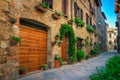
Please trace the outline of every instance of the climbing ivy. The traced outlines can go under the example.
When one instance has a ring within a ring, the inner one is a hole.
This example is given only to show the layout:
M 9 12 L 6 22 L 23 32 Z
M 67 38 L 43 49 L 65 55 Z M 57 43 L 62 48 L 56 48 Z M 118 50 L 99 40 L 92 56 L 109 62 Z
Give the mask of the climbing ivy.
M 65 36 L 65 34 L 68 34 L 69 40 L 69 45 L 68 52 L 69 58 L 71 62 L 75 62 L 76 60 L 76 54 L 75 50 L 76 52 L 75 45 L 76 41 L 75 34 L 72 27 L 70 25 L 66 24 L 62 24 L 60 30 L 60 38 L 62 41 Z

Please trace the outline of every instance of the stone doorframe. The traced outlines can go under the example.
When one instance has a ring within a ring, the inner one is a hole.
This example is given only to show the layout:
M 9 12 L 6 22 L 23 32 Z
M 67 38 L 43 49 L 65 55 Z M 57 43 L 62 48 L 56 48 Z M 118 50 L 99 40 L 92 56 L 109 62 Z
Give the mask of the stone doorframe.
M 39 25 L 47 29 L 47 63 L 50 69 L 52 67 L 52 63 L 51 58 L 52 58 L 52 54 L 51 49 L 52 51 L 51 47 L 52 49 L 51 42 L 51 28 L 45 24 L 42 23 L 36 20 L 25 18 L 20 18 L 20 22 L 22 19 L 22 21 L 26 21 L 32 23 Z

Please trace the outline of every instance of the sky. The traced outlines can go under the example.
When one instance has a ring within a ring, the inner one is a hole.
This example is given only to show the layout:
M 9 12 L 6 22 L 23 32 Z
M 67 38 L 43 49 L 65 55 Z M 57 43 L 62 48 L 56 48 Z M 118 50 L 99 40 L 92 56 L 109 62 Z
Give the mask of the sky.
M 115 0 L 101 0 L 102 2 L 102 10 L 105 14 L 107 18 L 106 23 L 108 23 L 110 27 L 115 27 L 116 18 L 116 14 L 114 12 L 114 6 Z

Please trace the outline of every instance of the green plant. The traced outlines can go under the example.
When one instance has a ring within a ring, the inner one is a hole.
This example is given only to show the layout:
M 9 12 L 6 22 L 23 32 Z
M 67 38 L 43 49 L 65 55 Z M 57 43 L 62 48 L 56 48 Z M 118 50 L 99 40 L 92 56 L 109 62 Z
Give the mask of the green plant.
M 48 65 L 46 64 L 41 64 L 43 65 L 39 66 L 45 70 L 49 69 L 48 68 Z
M 77 50 L 77 60 L 80 61 L 84 58 L 85 54 L 85 52 L 81 50 Z
M 86 25 L 85 24 L 82 19 L 78 18 L 80 17 L 75 17 L 75 18 L 71 20 L 71 21 L 76 23 L 77 25 L 82 27 Z
M 12 40 L 14 40 L 18 43 L 21 42 L 21 38 L 16 36 L 12 36 Z
M 23 71 L 27 71 L 27 69 L 28 68 L 24 67 L 19 70 Z
M 99 52 L 100 51 L 96 48 L 93 48 L 90 53 L 92 55 L 98 54 Z
M 75 45 L 76 41 L 75 36 L 75 34 L 72 27 L 70 25 L 66 24 L 62 24 L 60 30 L 60 40 L 64 40 L 63 39 L 65 36 L 65 34 L 68 34 L 69 40 L 68 54 L 70 60 L 71 57 L 75 59 L 73 60 L 76 60 L 76 55 L 75 57 L 76 53 L 75 50 L 76 52 Z
M 59 55 L 57 54 L 55 54 L 54 60 L 58 60 L 59 59 Z
M 85 46 L 89 46 L 90 45 L 88 41 L 88 36 L 85 40 Z
M 57 11 L 55 11 L 55 14 L 59 15 L 57 16 L 62 16 L 62 13 L 61 13 Z
M 40 2 L 40 5 L 44 7 L 45 8 L 49 8 L 50 6 L 50 4 L 49 4 L 44 1 Z
M 96 68 L 97 69 L 97 73 L 94 74 L 90 76 L 90 79 L 93 80 L 120 80 L 120 56 L 115 56 L 109 59 L 108 60 L 106 63 L 105 67 L 100 69 Z
M 86 59 L 88 59 L 92 57 L 92 55 L 88 55 L 90 54 L 86 55 Z
M 87 25 L 86 28 L 88 31 L 93 33 L 95 31 L 93 27 L 94 26 Z
M 61 57 L 59 57 L 58 60 L 60 64 L 61 67 L 63 65 L 63 61 Z

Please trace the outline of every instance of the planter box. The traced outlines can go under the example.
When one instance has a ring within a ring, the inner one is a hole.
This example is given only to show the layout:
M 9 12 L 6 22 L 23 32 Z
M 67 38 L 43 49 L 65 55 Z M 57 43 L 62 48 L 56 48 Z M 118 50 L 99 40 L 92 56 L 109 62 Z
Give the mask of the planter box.
M 44 7 L 40 5 L 36 5 L 36 9 L 42 11 L 42 12 L 46 12 L 47 10 L 47 8 L 44 8 Z
M 55 19 L 59 19 L 61 17 L 59 16 L 58 15 L 54 13 L 53 15 L 52 13 L 52 17 Z

